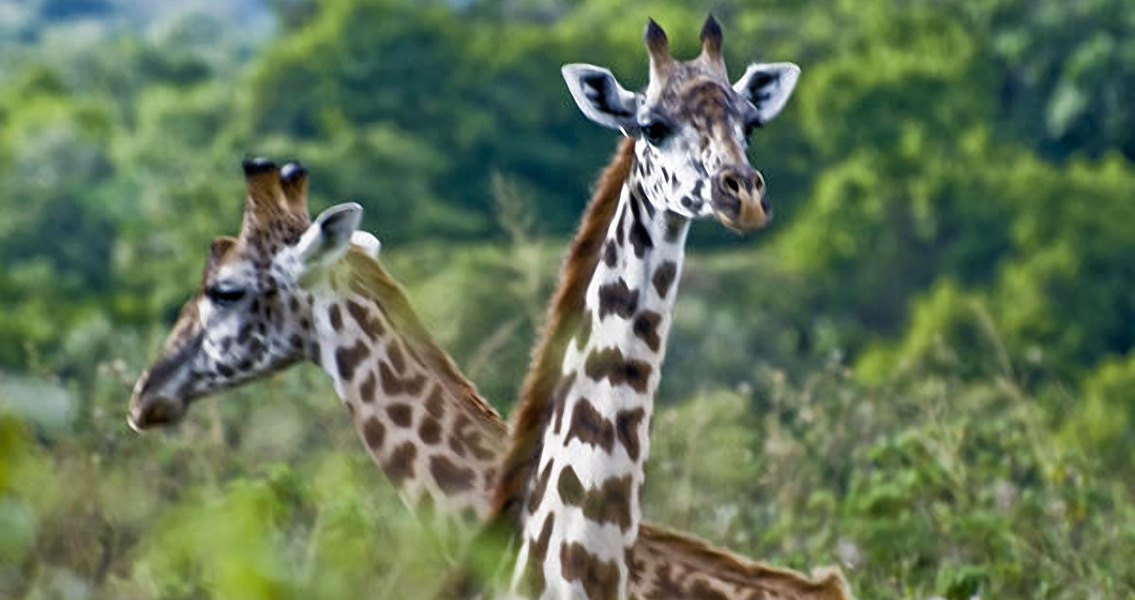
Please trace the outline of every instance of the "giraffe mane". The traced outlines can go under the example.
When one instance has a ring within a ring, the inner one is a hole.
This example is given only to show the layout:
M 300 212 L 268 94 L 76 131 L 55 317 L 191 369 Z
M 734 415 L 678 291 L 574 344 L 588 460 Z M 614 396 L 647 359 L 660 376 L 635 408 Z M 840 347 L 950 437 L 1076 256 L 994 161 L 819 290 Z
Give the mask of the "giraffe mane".
M 448 386 L 455 397 L 463 398 L 471 408 L 505 431 L 505 424 L 495 409 L 485 402 L 472 382 L 462 374 L 449 355 L 439 348 L 415 311 L 403 287 L 389 275 L 378 260 L 358 248 L 353 248 L 344 256 L 351 273 L 351 287 L 356 293 L 381 301 L 380 308 L 396 330 L 400 332 L 414 354 L 419 357 L 430 372 L 437 374 L 444 385 Z
M 788 598 L 805 597 L 820 597 L 826 600 L 852 600 L 848 584 L 839 569 L 834 567 L 816 569 L 811 579 L 794 570 L 776 567 L 759 561 L 753 561 L 739 555 L 714 547 L 695 537 L 660 527 L 645 525 L 641 526 L 639 538 L 643 545 L 658 547 L 657 556 L 665 556 L 666 561 L 671 564 L 679 563 L 697 572 L 709 575 L 720 581 L 727 582 L 746 587 L 756 587 L 776 591 Z
M 493 493 L 490 523 L 503 526 L 499 521 L 514 517 L 542 449 L 543 433 L 554 411 L 550 399 L 561 375 L 560 370 L 564 354 L 584 305 L 586 289 L 599 261 L 601 245 L 617 208 L 621 190 L 630 173 L 634 158 L 634 140 L 624 138 L 618 147 L 612 160 L 602 173 L 560 272 L 559 283 L 548 309 L 542 334 L 532 353 L 530 367 L 522 384 L 514 421 L 512 444 L 504 456 L 497 485 Z

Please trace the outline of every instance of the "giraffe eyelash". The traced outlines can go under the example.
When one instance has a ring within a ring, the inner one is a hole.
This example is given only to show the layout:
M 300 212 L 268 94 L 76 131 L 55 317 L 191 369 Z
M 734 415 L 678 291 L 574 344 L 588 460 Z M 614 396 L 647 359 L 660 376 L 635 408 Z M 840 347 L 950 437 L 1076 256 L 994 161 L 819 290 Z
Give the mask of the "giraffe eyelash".
M 246 290 L 239 288 L 227 288 L 215 285 L 210 287 L 206 290 L 206 295 L 213 304 L 223 307 L 231 306 L 241 301 L 246 295 Z

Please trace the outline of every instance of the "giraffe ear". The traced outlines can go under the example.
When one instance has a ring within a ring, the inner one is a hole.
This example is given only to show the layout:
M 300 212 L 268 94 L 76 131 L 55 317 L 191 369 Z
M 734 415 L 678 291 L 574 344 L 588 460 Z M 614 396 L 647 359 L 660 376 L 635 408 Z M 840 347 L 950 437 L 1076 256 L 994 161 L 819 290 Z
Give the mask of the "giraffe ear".
M 600 125 L 616 129 L 627 129 L 636 126 L 636 115 L 639 102 L 638 96 L 622 87 L 609 70 L 589 64 L 569 64 L 562 67 L 562 73 L 573 99 L 587 118 Z
M 743 75 L 733 86 L 736 92 L 750 101 L 757 109 L 757 124 L 765 124 L 772 120 L 782 110 L 793 91 L 800 73 L 800 68 L 794 63 L 777 63 L 751 64 Z
M 307 271 L 332 264 L 345 254 L 360 223 L 363 210 L 361 206 L 355 203 L 347 203 L 334 206 L 324 211 L 304 233 L 297 245 L 297 250 L 303 269 Z

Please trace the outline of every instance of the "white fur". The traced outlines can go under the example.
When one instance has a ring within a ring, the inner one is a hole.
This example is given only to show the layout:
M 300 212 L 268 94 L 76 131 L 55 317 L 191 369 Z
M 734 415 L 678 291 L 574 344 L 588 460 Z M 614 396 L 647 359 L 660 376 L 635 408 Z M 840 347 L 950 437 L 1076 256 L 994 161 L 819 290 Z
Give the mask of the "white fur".
M 379 257 L 382 245 L 375 235 L 365 231 L 357 230 L 351 234 L 350 241 L 351 244 L 357 246 L 361 249 L 368 255 L 376 259 Z

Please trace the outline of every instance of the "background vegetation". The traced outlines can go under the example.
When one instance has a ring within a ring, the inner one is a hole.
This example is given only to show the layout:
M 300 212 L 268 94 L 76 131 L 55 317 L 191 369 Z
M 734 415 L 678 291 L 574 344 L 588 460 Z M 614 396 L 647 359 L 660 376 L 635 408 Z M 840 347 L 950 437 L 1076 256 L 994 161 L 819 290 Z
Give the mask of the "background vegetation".
M 130 0 L 0 0 L 0 598 L 399 598 L 436 578 L 439 559 L 362 451 L 322 372 L 308 366 L 202 403 L 178 430 L 137 437 L 124 424 L 129 385 L 153 355 L 198 274 L 212 236 L 237 230 L 242 203 L 239 159 L 247 153 L 302 159 L 313 168 L 314 209 L 352 199 L 367 207 L 366 225 L 387 243 L 383 255 L 439 338 L 500 410 L 508 411 L 567 236 L 616 140 L 576 114 L 557 72 L 563 62 L 590 61 L 610 66 L 627 85 L 642 85 L 647 70 L 639 32 L 649 13 L 668 29 L 678 56 L 695 53 L 705 3 L 598 0 L 273 0 L 146 2 Z M 841 563 L 861 598 L 1135 598 L 1135 462 L 1135 103 L 1135 12 L 1127 0 L 720 0 L 710 4 L 726 28 L 726 54 L 736 75 L 749 60 L 793 60 L 804 72 L 786 113 L 757 136 L 751 158 L 768 177 L 779 216 L 770 231 L 740 239 L 709 223 L 696 226 L 662 389 L 647 496 L 649 516 L 765 561 L 798 568 Z

